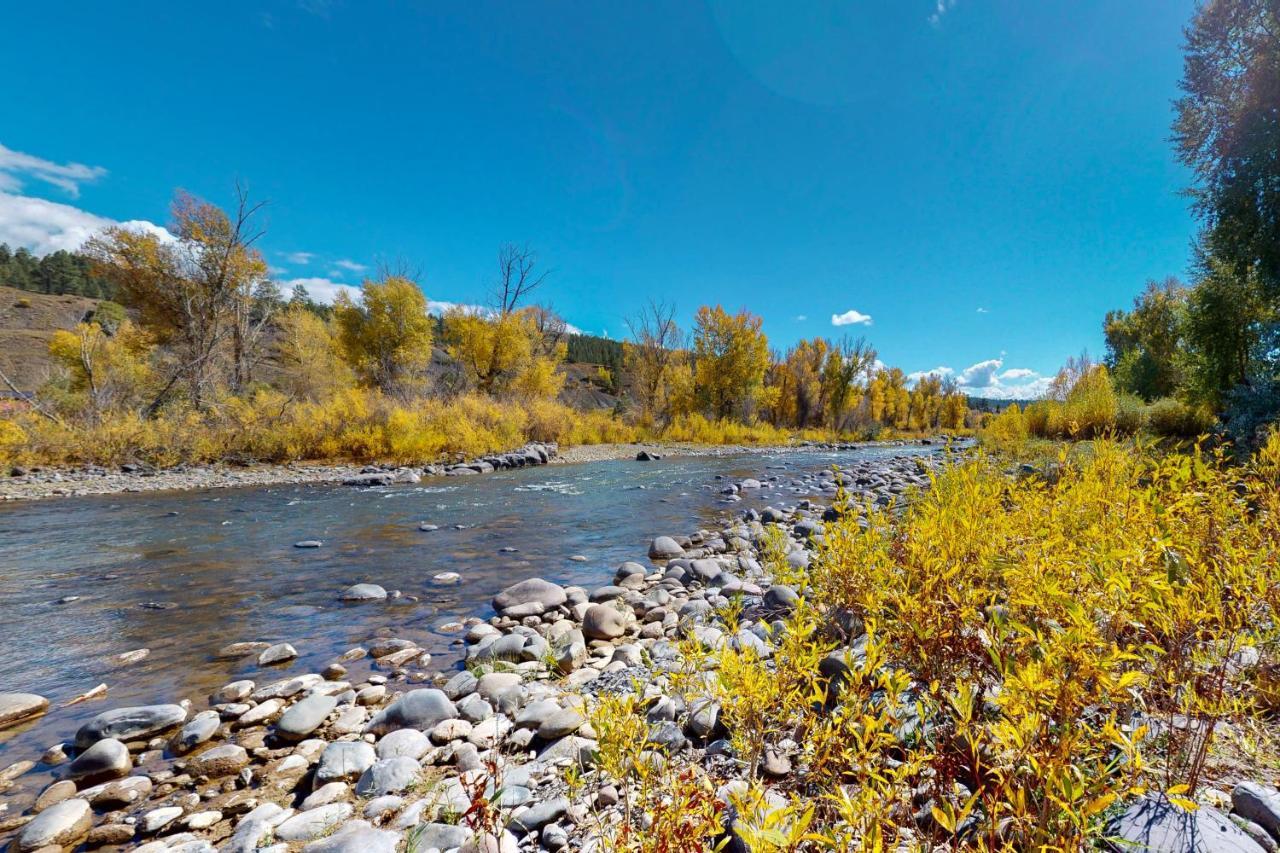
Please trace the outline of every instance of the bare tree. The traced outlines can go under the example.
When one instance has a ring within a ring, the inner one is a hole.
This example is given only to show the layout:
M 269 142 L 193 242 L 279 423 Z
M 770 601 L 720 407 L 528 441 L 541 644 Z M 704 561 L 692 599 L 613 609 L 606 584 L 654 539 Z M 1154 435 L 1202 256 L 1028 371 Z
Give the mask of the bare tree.
M 655 415 L 661 407 L 664 389 L 679 348 L 683 343 L 680 331 L 675 321 L 675 305 L 651 300 L 637 316 L 626 321 L 632 340 L 627 352 L 626 366 L 631 378 L 633 394 L 645 415 Z
M 543 283 L 554 270 L 537 270 L 537 254 L 530 246 L 508 243 L 500 247 L 498 255 L 499 275 L 495 285 L 493 297 L 496 309 L 501 316 L 506 316 L 518 308 L 522 300 Z

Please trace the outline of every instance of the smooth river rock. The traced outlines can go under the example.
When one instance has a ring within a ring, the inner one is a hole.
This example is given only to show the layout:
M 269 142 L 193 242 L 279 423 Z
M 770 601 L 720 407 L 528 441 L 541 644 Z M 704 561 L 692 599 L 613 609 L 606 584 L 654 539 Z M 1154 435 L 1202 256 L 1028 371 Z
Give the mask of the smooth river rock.
M 593 604 L 587 609 L 583 619 L 582 633 L 587 639 L 604 640 L 611 640 L 619 638 L 625 633 L 626 621 L 622 613 L 616 608 L 608 604 Z
M 1220 812 L 1205 805 L 1190 813 L 1158 796 L 1145 796 L 1106 823 L 1104 834 L 1113 840 L 1108 847 L 1116 851 L 1155 853 L 1264 853 L 1264 849 Z
M 339 741 L 328 744 L 321 755 L 315 773 L 315 783 L 317 787 L 332 781 L 353 781 L 361 777 L 364 771 L 375 763 L 377 756 L 373 746 L 363 741 Z
M 187 710 L 176 704 L 157 705 L 120 708 L 104 712 L 94 717 L 77 731 L 74 741 L 78 748 L 84 749 L 105 738 L 116 738 L 122 740 L 133 740 L 148 737 L 183 723 L 187 717 Z
M 310 843 L 303 848 L 303 853 L 395 853 L 399 839 L 395 833 L 377 829 L 361 819 L 346 823 L 339 831 L 326 838 Z M 431 850 L 431 845 L 422 846 L 420 838 L 417 850 Z
M 16 841 L 16 850 L 25 852 L 53 846 L 71 848 L 87 835 L 92 825 L 93 813 L 89 803 L 82 799 L 71 799 L 56 804 L 42 812 L 23 828 Z
M 681 556 L 685 553 L 683 548 L 670 536 L 659 536 L 652 540 L 648 553 L 650 558 L 659 560 L 670 559 Z
M 302 740 L 322 725 L 327 717 L 337 705 L 337 698 L 331 695 L 313 694 L 294 704 L 280 717 L 276 724 L 277 734 L 288 740 Z
M 374 716 L 365 727 L 365 731 L 381 735 L 400 729 L 411 728 L 423 731 L 429 730 L 442 720 L 458 716 L 457 709 L 441 690 L 432 688 L 412 690 Z
M 223 744 L 202 752 L 191 759 L 188 766 L 193 773 L 212 778 L 233 775 L 249 765 L 249 756 L 244 748 L 236 744 Z
M 341 600 L 354 602 L 387 599 L 386 589 L 379 585 L 370 583 L 360 583 L 349 587 L 340 595 Z
M 25 693 L 0 693 L 0 729 L 7 728 L 23 721 L 42 714 L 48 709 L 49 703 L 46 698 L 35 694 Z
M 413 785 L 419 775 L 421 769 L 417 761 L 406 756 L 379 760 L 369 767 L 361 776 L 356 787 L 357 794 L 364 798 L 399 793 Z
M 288 842 L 310 841 L 324 835 L 351 815 L 353 808 L 349 803 L 334 803 L 296 814 L 278 825 L 273 832 L 277 839 Z
M 493 605 L 495 609 L 507 615 L 515 616 L 538 615 L 563 604 L 569 599 L 563 587 L 537 577 L 524 580 L 506 588 L 493 599 Z
M 112 738 L 105 738 L 96 742 L 72 761 L 67 770 L 67 778 L 75 780 L 82 779 L 107 779 L 127 775 L 132 768 L 132 760 L 128 749 L 122 741 Z

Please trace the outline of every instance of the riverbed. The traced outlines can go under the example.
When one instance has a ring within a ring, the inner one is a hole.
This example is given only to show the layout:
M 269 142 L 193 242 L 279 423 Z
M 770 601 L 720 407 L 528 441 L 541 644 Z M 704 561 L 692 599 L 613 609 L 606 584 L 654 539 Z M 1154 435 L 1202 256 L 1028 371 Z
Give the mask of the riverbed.
M 744 508 L 794 504 L 814 487 L 799 484 L 798 475 L 852 460 L 940 452 L 937 446 L 898 446 L 839 451 L 811 450 L 557 465 L 367 489 L 315 484 L 80 498 L 0 506 L 0 691 L 34 692 L 51 699 L 50 713 L 28 725 L 0 733 L 0 765 L 38 757 L 48 747 L 70 737 L 85 720 L 107 707 L 197 700 L 236 677 L 264 678 L 252 657 L 220 661 L 217 650 L 236 641 L 288 641 L 300 656 L 272 673 L 317 672 L 347 649 L 389 631 L 432 652 L 432 670 L 457 667 L 461 649 L 454 625 L 464 617 L 493 615 L 488 602 L 500 589 L 529 576 L 588 587 L 606 583 L 620 561 L 642 558 L 653 535 L 687 532 Z M 365 581 L 394 592 L 386 601 L 345 604 L 337 599 L 343 588 Z M 722 493 L 726 486 L 749 477 L 761 480 L 763 488 L 743 490 L 736 501 Z M 103 682 L 108 697 L 65 708 L 61 705 Z M 141 648 L 150 652 L 140 663 L 120 664 L 115 656 Z M 460 577 L 451 584 L 434 578 L 451 571 Z M 296 548 L 303 540 L 319 540 L 320 548 Z

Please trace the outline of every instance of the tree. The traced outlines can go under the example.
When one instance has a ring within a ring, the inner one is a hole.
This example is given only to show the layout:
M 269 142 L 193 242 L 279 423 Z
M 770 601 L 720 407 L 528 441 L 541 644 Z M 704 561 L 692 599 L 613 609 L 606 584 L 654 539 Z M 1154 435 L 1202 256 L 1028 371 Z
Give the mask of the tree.
M 1143 293 L 1136 298 L 1131 311 L 1116 310 L 1107 313 L 1104 323 L 1104 333 L 1107 351 L 1105 361 L 1118 388 L 1138 396 L 1148 401 L 1173 395 L 1182 384 L 1185 355 L 1185 334 L 1187 303 L 1190 290 L 1176 279 L 1170 277 L 1161 282 L 1149 281 Z
M 1212 259 L 1206 274 L 1191 292 L 1187 308 L 1186 334 L 1189 352 L 1191 396 L 1215 406 L 1220 405 L 1225 394 L 1235 386 L 1247 383 L 1251 378 L 1251 354 L 1256 353 L 1262 331 L 1276 315 L 1263 297 L 1262 289 L 1254 271 L 1242 276 L 1227 262 Z
M 1237 277 L 1244 278 L 1254 269 L 1261 287 L 1271 300 L 1280 296 L 1280 20 L 1280 8 L 1274 0 L 1215 0 L 1201 4 L 1185 33 L 1183 96 L 1177 100 L 1174 139 L 1180 159 L 1195 172 L 1196 184 L 1190 191 L 1196 210 L 1205 226 L 1201 244 L 1204 254 L 1226 264 Z
M 147 395 L 153 378 L 151 366 L 152 343 L 144 332 L 125 319 L 112 335 L 98 323 L 80 323 L 72 330 L 57 330 L 49 343 L 50 354 L 67 370 L 72 394 L 83 398 L 83 405 L 76 406 L 77 410 L 86 412 L 95 422 L 111 411 L 136 410 Z
M 250 204 L 245 190 L 237 188 L 238 205 L 233 217 L 215 206 L 179 190 L 172 206 L 171 240 L 154 233 L 115 225 L 87 241 L 84 252 L 93 261 L 95 273 L 111 281 L 127 305 L 137 310 L 148 331 L 161 343 L 168 344 L 175 356 L 170 374 L 150 408 L 153 412 L 184 379 L 192 404 L 201 409 L 216 384 L 220 359 L 229 360 L 231 386 L 238 390 L 247 382 L 259 341 L 259 334 L 271 311 L 263 302 L 269 295 L 265 261 L 253 245 L 263 233 L 254 229 L 253 220 L 262 205 Z
M 695 385 L 701 403 L 717 418 L 749 416 L 769 365 L 768 340 L 761 330 L 762 319 L 743 310 L 735 315 L 728 314 L 720 305 L 699 307 L 695 320 L 694 363 Z
M 499 275 L 494 287 L 494 306 L 499 315 L 505 316 L 514 312 L 525 298 L 542 284 L 551 274 L 551 270 L 537 271 L 537 253 L 526 245 L 522 246 L 510 243 L 500 246 L 498 255 Z
M 312 401 L 320 401 L 351 385 L 354 378 L 351 368 L 343 359 L 335 326 L 313 311 L 302 300 L 291 304 L 277 316 L 274 348 L 279 368 L 278 385 L 293 398 Z
M 855 398 L 859 392 L 859 378 L 865 376 L 876 363 L 877 353 L 864 338 L 851 339 L 846 336 L 832 346 L 824 369 L 823 382 L 827 404 L 829 426 L 837 431 L 843 428 L 846 415 L 856 404 Z
M 390 276 L 378 281 L 365 281 L 359 302 L 353 301 L 345 291 L 335 300 L 334 315 L 340 347 L 348 362 L 365 385 L 402 396 L 408 396 L 425 381 L 426 370 L 432 359 L 432 320 L 428 314 L 426 297 L 414 282 L 400 276 Z
M 459 365 L 467 384 L 486 394 L 500 396 L 512 393 L 528 397 L 546 397 L 558 394 L 564 380 L 555 369 L 564 358 L 568 346 L 561 340 L 548 341 L 544 331 L 548 322 L 544 312 L 533 309 L 523 309 L 504 314 L 488 315 L 470 308 L 456 306 L 446 314 L 444 324 L 448 351 Z
M 624 367 L 641 420 L 651 422 L 657 420 L 669 421 L 671 414 L 669 403 L 674 369 L 679 358 L 678 350 L 683 346 L 680 330 L 674 319 L 675 306 L 651 300 L 640 313 L 626 322 L 632 339 L 624 345 Z

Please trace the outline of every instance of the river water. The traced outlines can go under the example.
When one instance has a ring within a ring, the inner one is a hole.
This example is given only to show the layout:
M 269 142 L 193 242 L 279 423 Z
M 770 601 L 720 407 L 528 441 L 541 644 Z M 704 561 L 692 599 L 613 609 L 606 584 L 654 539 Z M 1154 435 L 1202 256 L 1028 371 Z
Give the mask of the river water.
M 0 734 L 0 765 L 38 757 L 47 747 L 71 736 L 83 721 L 107 708 L 195 699 L 238 677 L 270 682 L 289 673 L 317 672 L 341 653 L 387 628 L 433 652 L 432 669 L 457 663 L 457 635 L 439 627 L 468 616 L 491 616 L 490 599 L 499 589 L 530 576 L 590 587 L 608 583 L 618 562 L 644 558 L 653 535 L 688 533 L 749 506 L 790 505 L 809 492 L 794 484 L 799 474 L 859 459 L 938 451 L 936 447 L 907 446 L 684 458 L 557 465 L 365 490 L 333 485 L 304 485 L 90 497 L 0 505 L 0 692 L 34 692 L 48 697 L 54 706 L 41 720 Z M 300 658 L 264 673 L 252 657 L 227 662 L 214 656 L 227 643 L 250 640 L 290 641 Z M 403 592 L 401 599 L 355 604 L 338 602 L 341 590 L 360 581 Z M 719 492 L 726 484 L 747 477 L 778 480 L 730 505 Z M 62 709 L 61 704 L 103 682 L 109 697 Z M 119 653 L 150 648 L 146 660 L 126 667 L 112 661 Z M 462 582 L 447 586 L 432 581 L 441 572 L 458 572 Z M 318 550 L 294 548 L 295 541 L 321 539 Z M 423 522 L 440 526 L 433 532 L 420 531 Z

